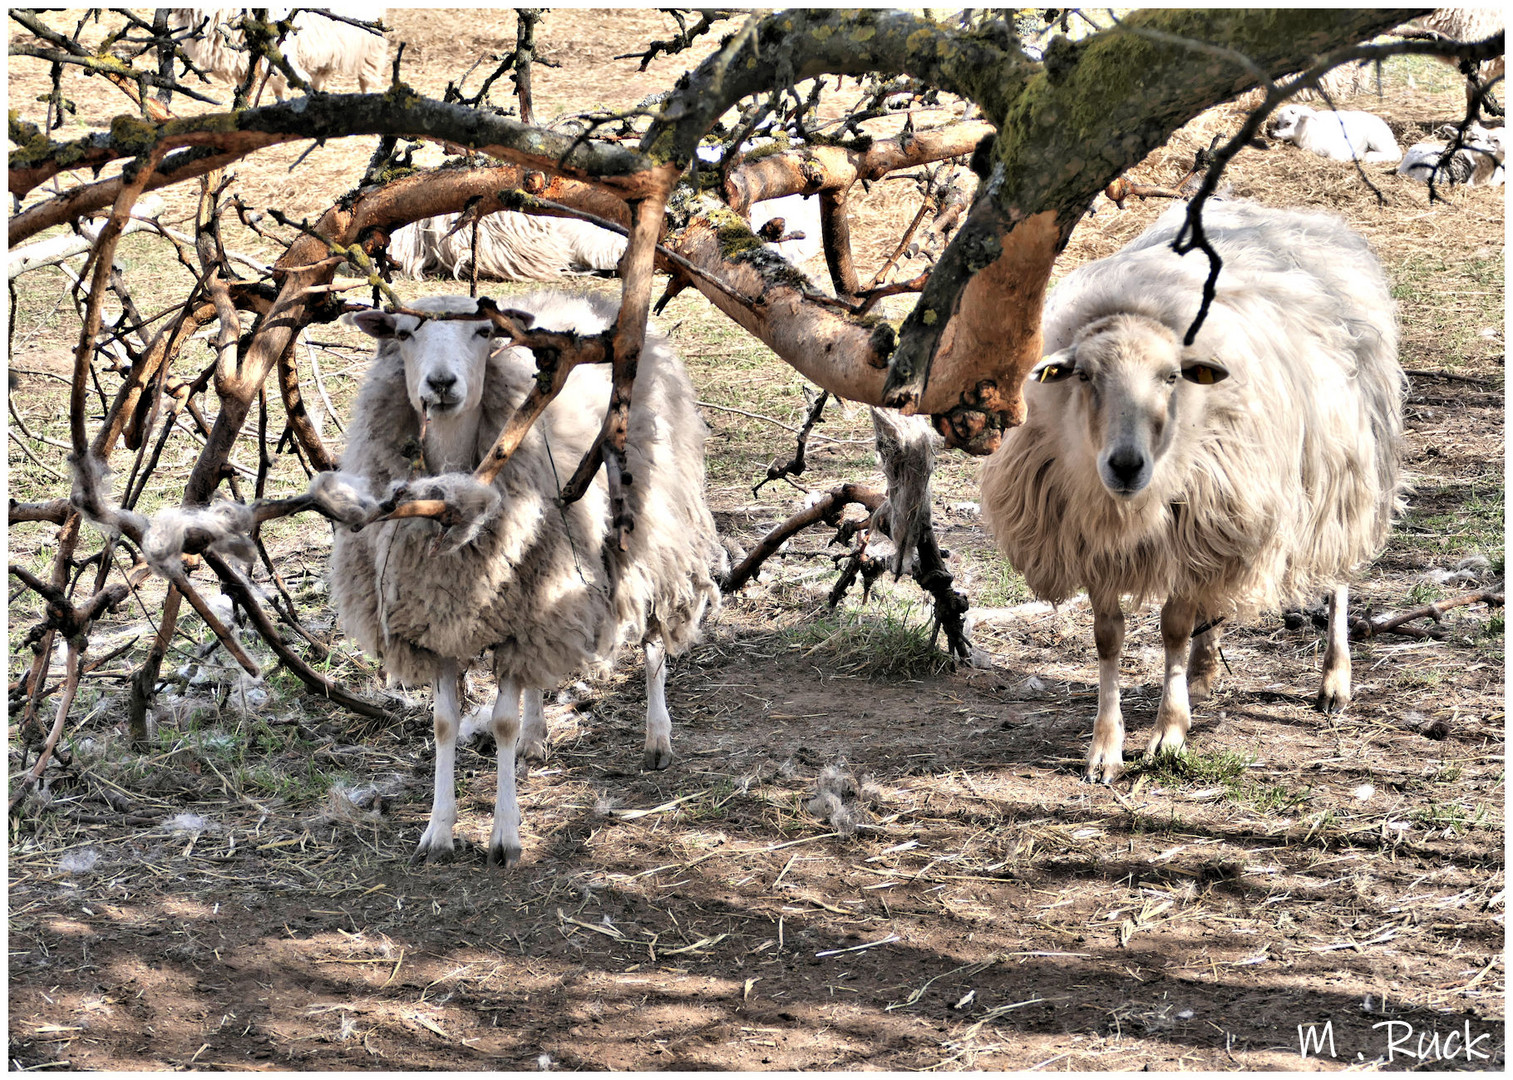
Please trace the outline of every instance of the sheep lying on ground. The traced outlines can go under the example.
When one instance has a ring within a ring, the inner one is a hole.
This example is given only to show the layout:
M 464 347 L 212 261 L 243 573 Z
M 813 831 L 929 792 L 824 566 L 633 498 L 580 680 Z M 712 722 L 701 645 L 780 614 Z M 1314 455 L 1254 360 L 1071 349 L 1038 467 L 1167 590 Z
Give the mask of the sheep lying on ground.
M 1398 174 L 1425 182 L 1433 181 L 1437 185 L 1460 184 L 1469 187 L 1500 186 L 1504 181 L 1505 143 L 1504 128 L 1487 129 L 1477 124 L 1470 124 L 1463 135 L 1462 146 L 1446 157 L 1446 152 L 1455 141 L 1456 127 L 1448 124 L 1436 131 L 1439 141 L 1426 141 L 1412 145 L 1406 152 L 1397 170 Z
M 479 218 L 476 247 L 478 277 L 509 281 L 550 280 L 571 273 L 614 272 L 628 244 L 625 237 L 577 219 L 532 215 L 511 211 L 501 211 Z M 431 217 L 403 226 L 390 237 L 389 255 L 406 277 L 418 279 L 429 273 L 448 274 L 459 279 L 469 273 L 475 260 L 473 230 L 469 225 L 452 232 L 459 216 L 451 214 Z
M 1403 387 L 1393 306 L 1382 271 L 1363 240 L 1334 218 L 1232 202 L 1205 207 L 1204 230 L 1223 260 L 1216 299 L 1192 347 L 1180 343 L 1198 308 L 1209 262 L 1199 254 L 1180 258 L 1170 249 L 1187 209 L 1176 207 L 1121 252 L 1073 271 L 1051 294 L 1044 317 L 1046 357 L 1029 376 L 1026 424 L 1009 432 L 982 472 L 982 509 L 999 547 L 1040 597 L 1059 602 L 1086 588 L 1091 602 L 1099 667 L 1099 703 L 1085 779 L 1109 783 L 1120 771 L 1124 735 L 1117 677 L 1125 624 L 1120 600 L 1165 599 L 1160 616 L 1166 675 L 1150 752 L 1181 749 L 1190 720 L 1190 700 L 1206 696 L 1217 675 L 1218 620 L 1305 594 L 1331 589 L 1330 626 L 1318 708 L 1337 712 L 1351 697 L 1345 577 L 1383 545 L 1398 496 Z
M 594 439 L 609 401 L 610 375 L 604 366 L 579 366 L 490 488 L 470 476 L 537 375 L 530 351 L 503 346 L 490 322 L 425 320 L 371 310 L 349 317 L 379 344 L 357 402 L 340 468 L 325 485 L 379 495 L 410 476 L 416 446 L 432 478 L 411 483 L 416 498 L 446 498 L 470 525 L 454 537 L 429 519 L 403 519 L 334 533 L 331 597 L 347 632 L 383 663 L 391 680 L 434 685 L 436 754 L 434 806 L 416 856 L 450 852 L 455 815 L 454 750 L 463 723 L 458 700 L 458 677 L 486 649 L 492 649 L 498 696 L 487 718 L 498 748 L 498 787 L 488 861 L 512 865 L 521 855 L 514 774 L 517 749 L 529 755 L 545 747 L 540 691 L 585 668 L 607 669 L 622 642 L 645 643 L 648 688 L 646 767 L 663 768 L 671 763 L 670 725 L 663 694 L 666 652 L 678 656 L 694 642 L 703 614 L 719 603 L 713 571 L 725 558 L 704 500 L 704 426 L 684 367 L 661 335 L 650 331 L 641 354 L 629 419 L 625 490 L 634 523 L 625 552 L 608 540 L 610 502 L 602 472 L 582 501 L 558 508 L 554 497 Z M 538 328 L 597 334 L 613 323 L 616 304 L 602 298 L 542 293 L 511 299 L 508 308 L 532 314 Z M 475 312 L 476 301 L 458 295 L 418 300 L 415 307 L 434 312 Z M 526 729 L 518 717 L 522 688 L 526 693 Z
M 1268 122 L 1268 132 L 1272 137 L 1293 143 L 1303 149 L 1332 160 L 1348 161 L 1355 159 L 1365 162 L 1397 162 L 1403 155 L 1385 121 L 1370 113 L 1355 111 L 1316 111 L 1305 106 L 1291 104 L 1279 107 Z
M 316 91 L 322 91 L 326 83 L 336 77 L 356 79 L 363 94 L 382 88 L 388 80 L 388 43 L 383 36 L 328 17 L 316 10 L 302 10 L 293 18 L 293 28 L 283 43 L 284 56 Z M 199 33 L 184 40 L 184 51 L 196 66 L 212 76 L 238 83 L 245 79 L 247 59 L 240 30 L 232 27 L 249 9 L 170 9 L 169 26 L 173 31 L 199 27 Z M 283 75 L 275 70 L 268 79 L 268 87 L 278 101 L 284 98 L 289 87 Z M 383 19 L 382 8 L 361 15 L 370 22 Z M 269 9 L 271 18 L 283 18 L 288 9 Z

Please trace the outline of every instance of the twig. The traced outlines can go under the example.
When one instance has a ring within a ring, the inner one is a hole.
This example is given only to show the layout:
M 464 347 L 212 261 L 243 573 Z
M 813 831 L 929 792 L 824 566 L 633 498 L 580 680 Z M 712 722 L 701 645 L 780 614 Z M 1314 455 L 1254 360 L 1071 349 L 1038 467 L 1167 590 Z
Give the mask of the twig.
M 284 665 L 314 692 L 360 715 L 382 720 L 393 719 L 387 711 L 344 691 L 339 685 L 314 670 L 289 648 L 255 597 L 249 584 L 228 563 L 212 552 L 205 552 L 205 561 L 217 575 L 225 588 L 241 605 L 262 637 L 274 651 Z
M 794 433 L 801 429 L 775 418 L 734 407 L 699 400 L 694 403 L 700 407 L 747 417 L 768 423 Z M 872 445 L 872 439 L 840 439 L 820 433 L 813 433 L 812 438 L 840 445 Z
M 775 461 L 769 465 L 765 478 L 758 482 L 753 489 L 754 497 L 765 484 L 782 477 L 791 476 L 796 477 L 802 474 L 806 468 L 805 458 L 807 443 L 811 430 L 821 417 L 824 407 L 829 399 L 829 391 L 822 389 L 808 410 L 804 423 L 797 433 L 797 443 L 794 455 L 787 463 L 780 465 Z
M 10 797 L 8 808 L 11 812 L 37 782 L 51 757 L 60 737 L 64 722 L 78 687 L 81 673 L 79 663 L 81 651 L 80 638 L 72 637 L 67 639 L 66 680 L 62 696 L 59 700 L 53 724 L 36 761 Z
M 1494 380 L 1481 377 L 1464 375 L 1446 371 L 1425 369 L 1404 369 L 1404 374 L 1414 378 L 1432 378 L 1450 381 L 1457 381 L 1479 386 L 1495 386 Z

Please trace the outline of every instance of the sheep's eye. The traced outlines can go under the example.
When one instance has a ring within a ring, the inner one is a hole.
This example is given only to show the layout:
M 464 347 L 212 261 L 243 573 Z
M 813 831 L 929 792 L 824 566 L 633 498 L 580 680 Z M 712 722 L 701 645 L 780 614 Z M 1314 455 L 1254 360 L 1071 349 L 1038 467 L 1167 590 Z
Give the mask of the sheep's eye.
M 1165 382 L 1169 385 L 1175 384 L 1180 376 L 1180 371 L 1170 371 L 1165 378 Z
M 1090 375 L 1086 372 L 1080 370 L 1076 372 L 1078 379 L 1082 382 L 1090 382 Z
M 409 341 L 412 337 L 411 331 L 403 330 L 398 330 L 395 334 L 396 339 L 400 341 Z
M 480 338 L 489 338 L 493 336 L 494 331 L 492 326 L 487 326 L 479 328 L 474 335 Z

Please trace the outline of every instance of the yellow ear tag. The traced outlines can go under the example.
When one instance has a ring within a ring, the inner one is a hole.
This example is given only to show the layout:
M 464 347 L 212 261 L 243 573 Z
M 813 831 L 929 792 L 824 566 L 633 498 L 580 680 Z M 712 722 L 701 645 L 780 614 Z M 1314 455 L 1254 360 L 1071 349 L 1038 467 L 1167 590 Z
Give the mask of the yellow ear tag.
M 1057 365 L 1051 365 L 1042 369 L 1037 380 L 1043 383 L 1060 376 L 1060 367 Z

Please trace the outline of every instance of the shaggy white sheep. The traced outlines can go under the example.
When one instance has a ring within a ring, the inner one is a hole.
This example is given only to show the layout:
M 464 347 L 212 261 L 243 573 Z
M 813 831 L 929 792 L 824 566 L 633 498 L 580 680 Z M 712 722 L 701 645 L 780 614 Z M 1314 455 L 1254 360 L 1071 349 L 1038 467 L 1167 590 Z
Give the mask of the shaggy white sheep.
M 1370 113 L 1355 111 L 1317 111 L 1301 105 L 1290 104 L 1279 107 L 1268 122 L 1268 132 L 1272 137 L 1293 143 L 1303 149 L 1332 160 L 1348 161 L 1355 159 L 1365 162 L 1397 162 L 1403 155 L 1385 121 Z
M 388 79 L 388 43 L 384 36 L 329 18 L 317 10 L 302 10 L 293 18 L 293 26 L 283 45 L 284 56 L 315 91 L 322 91 L 326 83 L 336 77 L 356 79 L 363 94 L 382 88 Z M 247 57 L 239 30 L 231 25 L 249 9 L 170 9 L 169 29 L 200 28 L 199 34 L 184 41 L 184 50 L 194 64 L 212 76 L 238 83 L 246 76 Z M 268 87 L 278 101 L 284 98 L 289 87 L 283 75 L 275 70 L 268 79 Z M 372 22 L 383 19 L 384 9 L 364 10 L 357 16 Z M 286 17 L 288 9 L 269 9 L 271 19 Z
M 1344 580 L 1354 566 L 1371 557 L 1385 540 L 1397 499 L 1403 387 L 1393 306 L 1382 271 L 1363 240 L 1334 218 L 1231 202 L 1205 207 L 1204 229 L 1223 260 L 1215 301 L 1192 347 L 1180 343 L 1199 306 L 1209 262 L 1200 253 L 1180 258 L 1170 249 L 1187 209 L 1177 206 L 1121 252 L 1070 273 L 1049 297 L 1043 322 L 1048 356 L 1030 373 L 1026 424 L 1009 432 L 982 472 L 982 508 L 999 547 L 1040 597 L 1059 602 L 1086 588 L 1092 605 L 1099 666 L 1099 703 L 1085 779 L 1109 783 L 1120 770 L 1124 735 L 1117 676 L 1124 622 L 1120 599 L 1160 599 L 1166 677 L 1149 753 L 1182 748 L 1190 718 L 1190 700 L 1206 696 L 1217 675 L 1218 620 L 1315 591 L 1331 590 L 1330 627 L 1318 708 L 1339 711 L 1351 696 Z
M 555 495 L 594 439 L 610 396 L 610 373 L 602 366 L 579 366 L 490 488 L 470 476 L 537 375 L 530 351 L 503 345 L 490 322 L 425 320 L 370 310 L 349 318 L 379 342 L 375 358 L 357 401 L 339 474 L 331 474 L 327 488 L 357 490 L 351 502 L 362 505 L 410 477 L 417 448 L 431 477 L 411 484 L 418 498 L 446 498 L 470 525 L 449 535 L 428 519 L 391 520 L 353 532 L 338 526 L 333 547 L 330 594 L 346 631 L 383 663 L 391 680 L 434 685 L 436 754 L 433 810 L 415 855 L 437 855 L 453 848 L 455 746 L 463 725 L 458 698 L 459 676 L 486 649 L 492 649 L 499 696 L 486 716 L 497 745 L 498 784 L 488 861 L 512 865 L 521 855 L 514 767 L 517 750 L 538 754 L 545 742 L 540 691 L 580 669 L 608 667 L 622 642 L 645 643 L 648 687 L 646 767 L 663 768 L 671 763 L 670 728 L 663 692 L 666 653 L 680 654 L 692 644 L 705 611 L 719 604 L 715 573 L 725 557 L 704 499 L 704 433 L 686 372 L 663 336 L 651 330 L 641 353 L 629 420 L 625 493 L 635 522 L 624 551 L 608 540 L 611 508 L 602 472 L 583 500 L 559 508 Z M 508 308 L 533 314 L 536 327 L 594 335 L 613 324 L 616 304 L 604 298 L 543 293 L 511 299 Z M 476 301 L 457 295 L 418 300 L 416 308 L 438 312 L 476 312 Z M 528 710 L 523 732 L 519 714 L 522 688 Z
M 1455 125 L 1446 125 L 1435 132 L 1439 141 L 1426 141 L 1412 145 L 1406 152 L 1397 170 L 1398 174 L 1427 183 L 1431 180 L 1438 185 L 1460 184 L 1469 187 L 1501 186 L 1504 182 L 1505 140 L 1504 128 L 1487 129 L 1473 123 L 1467 127 L 1462 140 L 1462 146 L 1447 158 L 1446 153 L 1455 138 Z
M 573 273 L 614 272 L 628 244 L 625 237 L 581 220 L 501 211 L 483 216 L 478 223 L 476 260 L 479 278 L 512 281 L 549 280 Z M 467 226 L 452 232 L 459 215 L 452 214 L 429 217 L 403 226 L 390 237 L 389 255 L 404 276 L 419 279 L 428 273 L 449 274 L 458 280 L 470 271 L 475 258 L 473 230 Z

